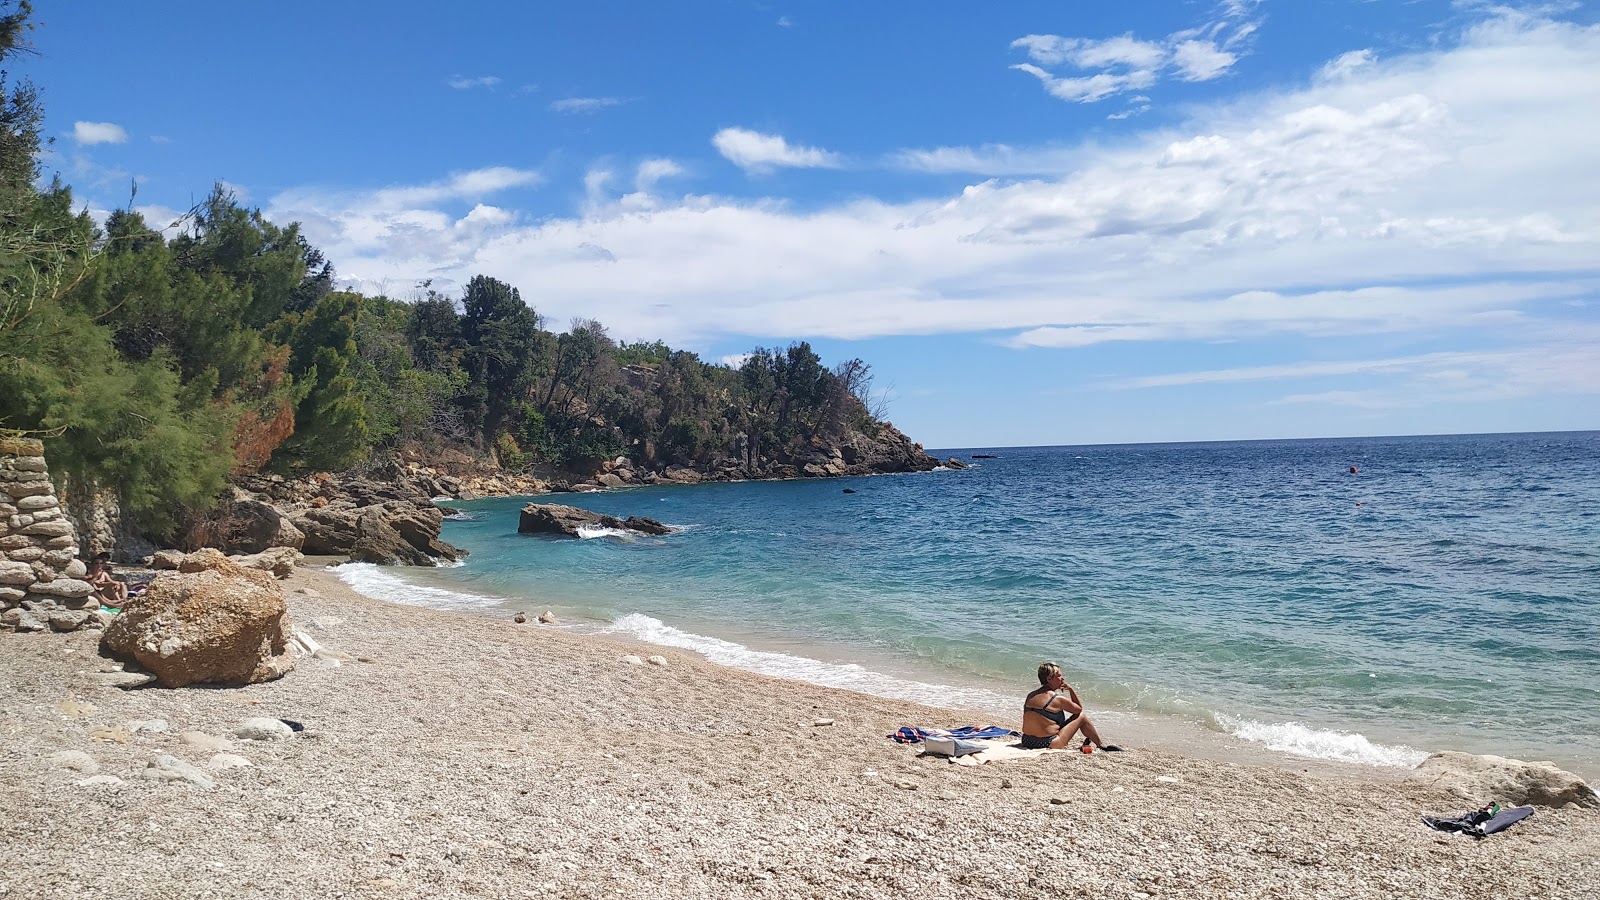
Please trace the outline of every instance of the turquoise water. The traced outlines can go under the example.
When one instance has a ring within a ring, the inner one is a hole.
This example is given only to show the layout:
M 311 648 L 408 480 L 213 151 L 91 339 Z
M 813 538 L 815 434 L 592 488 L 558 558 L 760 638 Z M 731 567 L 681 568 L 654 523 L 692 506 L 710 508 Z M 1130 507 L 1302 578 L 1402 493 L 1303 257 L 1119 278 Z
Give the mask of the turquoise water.
M 681 528 L 659 539 L 600 534 L 580 541 L 516 535 L 520 497 L 460 503 L 466 520 L 446 522 L 445 539 L 473 552 L 463 567 L 437 570 L 340 569 L 358 589 L 404 601 L 460 608 L 554 610 L 566 621 L 692 649 L 728 665 L 927 702 L 1012 712 L 1041 658 L 1057 660 L 1095 704 L 1141 716 L 1174 717 L 1278 751 L 1376 765 L 1409 765 L 1438 748 L 1545 759 L 1593 776 L 1600 768 L 1600 432 L 1184 444 L 942 450 L 939 457 L 993 453 L 969 469 L 865 478 L 662 487 L 544 498 L 622 516 L 646 515 Z

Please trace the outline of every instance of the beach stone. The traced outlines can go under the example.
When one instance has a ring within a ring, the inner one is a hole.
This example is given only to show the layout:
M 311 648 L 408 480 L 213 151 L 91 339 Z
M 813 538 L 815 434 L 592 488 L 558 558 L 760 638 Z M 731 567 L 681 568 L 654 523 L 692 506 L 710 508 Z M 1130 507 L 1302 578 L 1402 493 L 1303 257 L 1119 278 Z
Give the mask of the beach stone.
M 46 582 L 33 583 L 29 588 L 30 593 L 40 594 L 68 599 L 79 599 L 87 597 L 93 591 L 93 587 L 85 581 L 67 578 L 59 578 Z
M 1448 751 L 1430 755 L 1406 778 L 1406 782 L 1440 790 L 1474 803 L 1484 803 L 1494 800 L 1511 805 L 1528 805 L 1558 808 L 1570 802 L 1588 808 L 1600 808 L 1600 797 L 1575 774 L 1559 769 L 1549 762 L 1528 762 L 1489 755 L 1478 755 Z
M 253 766 L 247 758 L 229 753 L 217 753 L 210 758 L 207 763 L 207 769 L 214 770 L 223 770 Z
M 294 731 L 286 724 L 280 720 L 267 718 L 252 718 L 245 721 L 235 728 L 233 733 L 235 737 L 245 740 L 259 740 L 263 741 L 291 739 L 294 735 Z
M 834 724 L 834 720 L 830 718 L 820 718 L 815 720 L 811 723 L 813 727 L 822 727 L 831 726 Z
M 149 764 L 141 774 L 146 778 L 167 781 L 181 781 L 204 790 L 209 790 L 215 787 L 215 782 L 202 771 L 191 764 L 167 754 L 162 754 Z
M 0 627 L 9 627 L 18 632 L 40 632 L 45 630 L 46 625 L 28 611 L 20 608 L 12 608 L 0 614 Z
M 525 624 L 528 620 L 526 615 L 522 613 L 518 613 L 513 616 L 513 622 L 519 624 Z
M 666 657 L 659 655 L 652 655 L 647 658 L 646 662 L 652 665 L 660 667 L 666 667 L 668 664 Z
M 131 733 L 166 733 L 170 727 L 165 719 L 153 719 L 151 720 L 136 720 L 128 722 L 127 727 Z
M 203 752 L 221 753 L 233 750 L 233 743 L 226 738 L 196 731 L 184 731 L 178 736 L 180 741 L 184 745 Z
M 5 586 L 0 586 L 0 603 L 6 603 L 11 604 L 20 603 L 26 596 L 26 591 L 20 588 Z
M 58 632 L 70 632 L 79 629 L 89 617 L 89 612 L 82 610 L 56 610 L 49 615 L 48 622 L 51 628 Z
M 100 774 L 75 782 L 79 787 L 94 787 L 101 786 L 114 787 L 124 784 L 124 780 L 114 775 L 104 774 Z
M 36 495 L 19 498 L 15 504 L 18 511 L 23 512 L 31 512 L 57 508 L 60 504 L 54 496 L 46 495 Z
M 67 537 L 73 535 L 73 528 L 70 522 L 64 519 L 55 519 L 41 522 L 36 521 L 32 524 L 16 530 L 19 534 L 39 536 L 50 538 L 59 537 Z
M 0 560 L 0 584 L 26 586 L 32 584 L 36 579 L 32 566 L 28 564 L 32 560 L 20 561 Z
M 294 667 L 288 637 L 290 626 L 284 596 L 269 573 L 239 567 L 216 550 L 206 549 L 186 556 L 179 573 L 159 576 L 144 592 L 130 599 L 120 615 L 105 629 L 100 646 L 107 655 L 151 671 L 165 687 L 180 687 L 196 683 L 249 684 L 278 678 Z
M 641 666 L 645 664 L 643 659 L 639 656 L 630 654 L 631 655 L 625 655 L 620 659 L 624 664 L 636 666 Z
M 71 697 L 56 703 L 56 709 L 69 718 L 84 718 L 96 711 L 94 705 Z
M 233 561 L 245 568 L 266 571 L 279 579 L 288 578 L 302 557 L 301 552 L 291 546 L 272 547 L 252 555 L 232 557 Z
M 88 754 L 82 751 L 69 749 L 55 752 L 49 758 L 52 764 L 58 767 L 70 769 L 89 775 L 95 774 L 99 769 L 98 763 Z
M 557 617 L 549 609 L 539 615 L 538 620 L 539 624 L 552 625 L 557 624 Z
M 93 740 L 122 745 L 128 744 L 132 738 L 131 734 L 126 728 L 119 726 L 98 726 L 90 731 L 89 738 Z
M 156 677 L 147 673 L 123 672 L 97 673 L 95 680 L 104 685 L 127 689 L 142 687 L 155 682 Z
M 12 562 L 24 562 L 31 563 L 40 559 L 46 552 L 45 548 L 38 546 L 29 546 L 10 551 L 6 555 Z
M 186 555 L 180 551 L 174 550 L 161 550 L 152 555 L 149 564 L 149 568 L 157 570 L 177 570 Z

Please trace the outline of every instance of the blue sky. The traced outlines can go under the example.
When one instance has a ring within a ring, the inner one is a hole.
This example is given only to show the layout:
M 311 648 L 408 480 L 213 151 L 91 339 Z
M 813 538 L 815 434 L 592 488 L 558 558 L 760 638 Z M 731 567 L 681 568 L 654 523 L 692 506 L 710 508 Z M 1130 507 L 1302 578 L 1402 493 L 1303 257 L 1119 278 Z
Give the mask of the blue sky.
M 96 213 L 132 203 L 156 222 L 171 222 L 220 180 L 278 222 L 299 221 L 351 287 L 410 298 L 423 278 L 450 292 L 476 273 L 513 283 L 556 331 L 578 316 L 600 319 L 618 339 L 661 339 L 715 361 L 805 338 L 831 363 L 857 355 L 871 363 L 891 420 L 931 447 L 1600 428 L 1600 11 L 1595 3 L 1491 3 L 1439 0 L 1197 0 L 1151 4 L 1056 2 L 875 4 L 815 2 L 336 4 L 36 3 L 38 56 L 18 70 L 42 87 L 53 146 L 47 162 Z

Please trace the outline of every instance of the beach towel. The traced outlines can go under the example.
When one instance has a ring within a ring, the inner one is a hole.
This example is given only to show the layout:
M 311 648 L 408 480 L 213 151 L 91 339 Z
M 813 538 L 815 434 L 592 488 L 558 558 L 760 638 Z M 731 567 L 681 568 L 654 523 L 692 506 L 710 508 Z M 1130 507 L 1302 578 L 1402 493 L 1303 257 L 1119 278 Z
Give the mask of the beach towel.
M 1521 807 L 1501 809 L 1497 802 L 1454 818 L 1422 817 L 1422 824 L 1437 831 L 1460 833 L 1479 838 L 1502 831 L 1534 814 L 1533 807 Z
M 985 745 L 983 749 L 976 752 L 948 759 L 953 764 L 969 767 L 981 766 L 993 762 L 1036 758 L 1048 754 L 1062 753 L 1067 751 L 1046 748 L 1034 749 L 1025 749 L 1014 738 L 988 740 L 979 742 Z
M 1019 733 L 1002 727 L 993 725 L 983 726 L 966 725 L 951 729 L 928 729 L 912 726 L 904 726 L 886 737 L 891 740 L 901 744 L 922 743 L 929 735 L 966 740 L 979 740 L 997 738 L 1015 737 Z

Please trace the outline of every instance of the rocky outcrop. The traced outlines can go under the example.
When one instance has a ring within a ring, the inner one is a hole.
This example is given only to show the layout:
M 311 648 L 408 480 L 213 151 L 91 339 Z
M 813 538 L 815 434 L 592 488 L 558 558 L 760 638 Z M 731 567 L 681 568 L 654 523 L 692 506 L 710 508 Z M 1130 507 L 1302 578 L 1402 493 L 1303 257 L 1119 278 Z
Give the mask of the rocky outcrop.
M 1406 777 L 1408 782 L 1440 790 L 1470 802 L 1479 804 L 1495 801 L 1510 805 L 1527 805 L 1561 807 L 1569 803 L 1582 807 L 1600 808 L 1600 797 L 1576 775 L 1558 768 L 1548 762 L 1528 762 L 1488 755 L 1481 756 L 1458 752 L 1442 752 L 1431 755 Z
M 92 597 L 92 586 L 84 578 L 87 568 L 77 557 L 78 540 L 72 523 L 63 512 L 47 470 L 42 443 L 35 439 L 0 439 L 0 627 L 22 632 L 43 630 L 46 623 L 57 630 L 73 630 L 89 620 L 89 616 L 74 614 L 88 606 L 99 607 Z
M 284 596 L 269 573 L 241 568 L 215 549 L 205 549 L 185 556 L 178 573 L 160 575 L 143 593 L 130 599 L 120 616 L 107 627 L 101 639 L 102 651 L 111 657 L 146 668 L 165 687 L 178 687 L 198 683 L 241 685 L 279 678 L 293 668 L 294 656 L 288 640 L 290 625 Z
M 292 534 L 294 541 L 271 546 L 291 546 L 308 555 L 334 555 L 377 564 L 430 566 L 464 557 L 465 552 L 439 539 L 444 513 L 434 504 L 432 479 L 417 478 L 395 462 L 356 476 L 335 476 L 322 473 L 303 479 L 287 479 L 280 476 L 259 476 L 237 479 L 233 507 L 270 509 L 282 521 L 276 535 Z M 263 524 L 259 533 L 266 534 L 271 518 L 263 511 L 254 520 Z
M 518 532 L 524 534 L 557 534 L 575 537 L 579 536 L 579 529 L 586 527 L 601 527 L 625 530 L 650 535 L 659 535 L 671 532 L 669 527 L 653 519 L 642 517 L 631 517 L 622 519 L 568 506 L 556 504 L 528 504 L 520 512 Z

